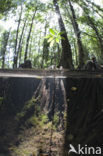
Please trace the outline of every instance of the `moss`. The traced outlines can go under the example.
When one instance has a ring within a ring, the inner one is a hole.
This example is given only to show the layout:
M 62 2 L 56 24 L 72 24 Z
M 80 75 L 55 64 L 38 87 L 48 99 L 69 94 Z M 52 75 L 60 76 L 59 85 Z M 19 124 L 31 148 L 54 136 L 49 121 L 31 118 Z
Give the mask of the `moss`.
M 26 102 L 24 107 L 20 113 L 17 113 L 16 117 L 14 118 L 18 121 L 26 115 L 26 114 L 30 109 L 34 109 L 35 112 L 36 110 L 37 114 L 40 110 L 39 106 L 38 108 L 36 101 L 37 103 L 37 98 L 36 100 L 33 96 L 32 99 L 27 102 Z M 35 108 L 33 108 L 33 107 L 34 107 Z
M 54 116 L 53 123 L 54 127 L 57 128 L 59 123 L 59 116 L 57 112 Z
M 48 122 L 48 116 L 45 114 L 41 114 L 40 117 L 41 120 L 44 124 Z
M 24 107 L 24 111 L 28 110 L 29 109 L 33 106 L 35 106 L 35 105 L 37 101 L 37 98 L 36 100 L 33 96 L 32 99 L 27 102 Z
M 27 126 L 30 125 L 35 126 L 39 124 L 39 122 L 38 118 L 34 115 L 28 119 L 25 123 Z

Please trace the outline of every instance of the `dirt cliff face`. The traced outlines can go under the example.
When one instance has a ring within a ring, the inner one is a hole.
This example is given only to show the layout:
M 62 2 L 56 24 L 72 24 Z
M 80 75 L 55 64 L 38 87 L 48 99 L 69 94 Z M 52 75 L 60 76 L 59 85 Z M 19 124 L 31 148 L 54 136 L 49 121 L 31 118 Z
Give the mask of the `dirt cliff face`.
M 12 156 L 33 155 L 52 155 L 57 156 L 68 155 L 69 148 L 69 144 L 71 144 L 76 148 L 78 144 L 84 145 L 87 144 L 94 146 L 101 145 L 103 141 L 102 140 L 103 130 L 102 126 L 103 120 L 102 114 L 103 110 L 102 97 L 103 90 L 102 79 L 82 78 L 42 78 L 44 79 L 36 78 L 18 78 L 0 78 L 0 126 L 1 124 L 0 133 L 0 152 L 4 155 Z

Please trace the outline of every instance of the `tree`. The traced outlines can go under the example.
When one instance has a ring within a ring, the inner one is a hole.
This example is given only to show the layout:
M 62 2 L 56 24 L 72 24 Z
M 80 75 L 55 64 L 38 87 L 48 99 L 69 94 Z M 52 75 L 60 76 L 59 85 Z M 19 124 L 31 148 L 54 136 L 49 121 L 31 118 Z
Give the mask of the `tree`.
M 19 58 L 19 64 L 20 64 L 20 60 L 21 60 L 21 47 L 22 47 L 22 40 L 23 40 L 24 31 L 26 26 L 27 18 L 25 18 L 25 20 L 24 20 L 24 24 L 22 29 L 22 32 L 21 32 L 20 39 L 19 39 L 18 50 L 17 50 L 17 60 L 18 60 L 18 56 L 20 56 Z M 20 55 L 19 55 L 20 54 Z
M 0 13 L 3 14 L 8 11 L 14 6 L 12 2 L 12 0 L 1 0 L 0 3 Z
M 67 35 L 66 29 L 61 15 L 60 10 L 58 5 L 57 0 L 53 0 L 53 3 L 55 7 L 55 10 L 59 17 L 58 21 L 59 23 L 60 31 L 63 32 L 65 32 L 60 36 L 66 39 L 61 39 L 62 50 L 61 61 L 60 63 L 64 68 L 73 69 L 72 54 L 71 48 Z
M 79 2 L 79 4 L 83 10 L 86 18 L 87 24 L 89 24 L 89 25 L 94 31 L 97 37 L 99 44 L 101 52 L 101 57 L 103 60 L 103 40 L 101 35 L 100 34 L 98 29 L 96 25 L 96 22 L 93 16 L 92 18 L 90 15 L 90 10 L 88 8 L 86 3 L 85 2 L 84 0 L 81 5 Z
M 18 41 L 18 37 L 19 31 L 21 20 L 23 8 L 21 4 L 21 10 L 19 16 L 18 24 L 16 34 L 15 44 L 14 55 L 13 68 L 17 68 L 17 60 L 18 56 L 17 51 Z
M 49 50 L 49 42 L 48 44 L 47 39 L 44 38 L 43 44 L 43 48 L 42 61 L 41 68 L 45 67 L 44 66 L 44 61 L 46 60 L 47 62 Z M 48 23 L 46 18 L 45 21 L 46 19 L 45 26 L 44 36 L 46 36 L 47 32 L 47 29 Z
M 10 32 L 9 30 L 9 32 L 5 31 L 3 34 L 2 46 L 1 50 L 2 56 L 2 69 L 6 68 L 5 67 L 5 66 L 6 52 L 8 43 Z
M 6 13 L 6 9 L 2 9 L 5 11 L 2 14 L 5 20 L 7 21 L 13 17 L 15 21 L 16 28 L 12 27 L 9 39 L 8 38 L 9 47 L 7 48 L 8 54 L 6 51 L 5 55 L 8 60 L 6 59 L 4 65 L 9 59 L 9 67 L 13 65 L 16 69 L 18 66 L 18 64 L 23 63 L 26 59 L 30 59 L 35 67 L 38 68 L 42 67 L 43 68 L 55 63 L 57 67 L 58 66 L 62 65 L 64 68 L 73 69 L 73 66 L 78 67 L 82 67 L 84 62 L 93 54 L 96 55 L 97 59 L 103 59 L 103 33 L 102 31 L 103 27 L 102 25 L 103 21 L 102 17 L 103 9 L 93 1 L 87 0 L 80 1 L 74 0 L 54 0 L 50 2 L 49 1 L 41 3 L 41 0 L 35 0 L 35 2 L 31 0 L 27 1 L 22 0 L 18 0 L 10 2 L 12 0 L 1 1 L 4 8 L 8 8 Z M 0 33 L 0 48 L 2 45 L 3 35 L 2 37 L 3 30 Z M 43 38 L 49 33 L 52 35 L 47 38 Z M 7 6 L 8 1 L 11 3 L 11 7 Z M 1 58 L 0 65 L 2 64 L 2 56 Z M 9 16 L 4 16 L 7 15 L 7 11 Z M 49 32 L 50 28 L 53 29 Z M 14 9 L 15 6 L 15 11 Z M 19 9 L 19 14 L 18 12 Z
M 78 48 L 79 56 L 79 68 L 83 67 L 84 63 L 84 52 L 82 43 L 81 38 L 81 32 L 78 25 L 77 20 L 73 6 L 70 0 L 68 0 L 70 8 L 72 15 L 70 15 L 70 17 L 74 30 L 75 36 L 76 34 Z
M 29 42 L 32 29 L 35 15 L 37 10 L 35 10 L 33 14 L 32 19 L 30 26 L 29 32 L 27 37 L 26 46 L 25 52 L 24 61 L 25 62 L 27 58 L 28 50 Z

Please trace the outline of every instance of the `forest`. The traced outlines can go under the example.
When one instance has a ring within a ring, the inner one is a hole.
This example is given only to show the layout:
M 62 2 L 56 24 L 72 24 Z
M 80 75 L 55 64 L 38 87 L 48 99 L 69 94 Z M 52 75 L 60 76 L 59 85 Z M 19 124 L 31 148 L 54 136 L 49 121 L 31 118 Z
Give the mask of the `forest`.
M 54 64 L 57 67 L 63 66 L 63 68 L 72 69 L 82 68 L 88 59 L 89 61 L 93 55 L 95 56 L 98 62 L 102 65 L 103 63 L 103 1 L 101 0 L 97 1 L 97 0 L 52 0 L 34 0 L 36 1 L 30 0 L 1 0 L 0 9 L 0 69 L 12 69 L 19 68 L 21 64 L 27 60 L 31 60 L 32 68 L 37 69 L 45 69 Z
M 103 155 L 103 76 L 103 0 L 0 0 L 0 156 L 64 156 L 87 155 L 85 156 Z

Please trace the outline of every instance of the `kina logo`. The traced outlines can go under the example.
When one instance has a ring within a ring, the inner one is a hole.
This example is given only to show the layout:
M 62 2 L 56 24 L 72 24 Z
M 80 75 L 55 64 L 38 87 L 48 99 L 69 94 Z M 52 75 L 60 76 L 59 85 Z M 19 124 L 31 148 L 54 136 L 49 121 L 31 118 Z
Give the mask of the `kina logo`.
M 72 152 L 78 154 L 82 154 L 83 155 L 88 154 L 92 155 L 90 154 L 94 155 L 92 154 L 97 155 L 101 155 L 102 154 L 102 150 L 101 147 L 88 147 L 86 144 L 84 147 L 79 144 L 78 143 L 77 151 L 75 148 L 71 143 L 70 145 L 70 149 L 68 153 L 68 154 Z

